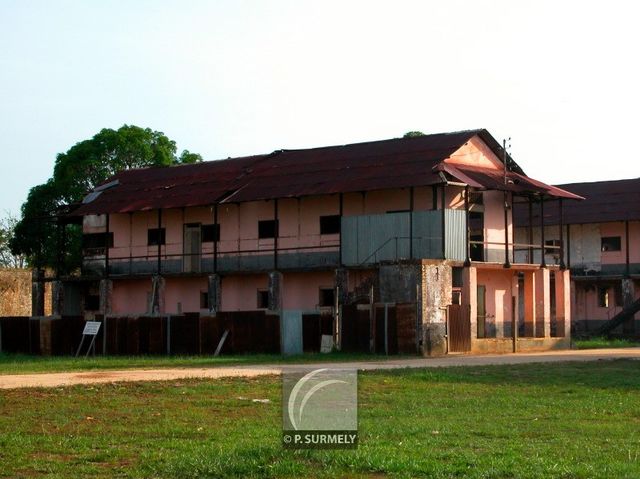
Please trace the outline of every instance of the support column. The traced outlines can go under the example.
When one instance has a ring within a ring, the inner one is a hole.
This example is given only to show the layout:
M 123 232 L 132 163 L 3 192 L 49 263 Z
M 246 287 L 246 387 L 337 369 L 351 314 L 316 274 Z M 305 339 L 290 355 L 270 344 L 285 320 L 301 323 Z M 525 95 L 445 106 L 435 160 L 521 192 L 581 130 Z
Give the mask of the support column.
M 526 337 L 534 337 L 535 329 L 536 308 L 535 297 L 535 292 L 534 271 L 525 271 L 524 274 L 524 335 Z
M 422 353 L 426 356 L 442 356 L 448 353 L 446 336 L 447 326 L 446 322 L 447 316 L 447 307 L 451 302 L 452 268 L 443 262 L 436 263 L 424 261 L 422 265 L 421 281 L 422 285 L 422 318 L 423 322 L 422 333 Z
M 565 269 L 560 271 L 555 272 L 555 286 L 556 308 L 557 335 L 560 337 L 570 338 L 571 328 L 571 290 L 570 271 Z
M 215 316 L 221 307 L 221 278 L 219 274 L 209 274 L 208 277 L 208 310 L 211 315 Z
M 165 280 L 162 276 L 158 275 L 154 275 L 152 278 L 150 305 L 149 303 L 149 310 L 151 314 L 158 315 L 164 312 L 164 298 Z
M 45 293 L 44 270 L 36 268 L 32 270 L 32 316 L 45 316 Z
M 471 337 L 472 341 L 477 339 L 477 271 L 476 267 L 471 266 L 463 268 L 462 307 L 468 312 L 470 320 Z
M 621 280 L 622 297 L 623 301 L 623 307 L 625 308 L 635 301 L 635 288 L 633 279 L 629 278 L 625 278 Z M 625 336 L 635 337 L 635 314 L 633 318 L 623 324 L 623 332 Z
M 52 312 L 52 316 L 62 316 L 64 308 L 64 286 L 62 281 L 57 280 L 51 282 Z
M 349 274 L 347 268 L 337 268 L 335 271 L 335 286 L 338 290 L 337 298 L 340 305 L 345 304 L 348 300 L 348 290 Z
M 109 279 L 101 279 L 99 286 L 99 305 L 101 313 L 104 315 L 110 314 L 112 309 L 112 301 L 113 281 Z
M 268 274 L 268 310 L 273 311 L 277 311 L 281 310 L 282 306 L 282 273 L 278 271 L 273 271 Z
M 546 338 L 550 337 L 550 271 L 546 268 L 540 268 L 534 272 L 535 292 L 535 337 Z

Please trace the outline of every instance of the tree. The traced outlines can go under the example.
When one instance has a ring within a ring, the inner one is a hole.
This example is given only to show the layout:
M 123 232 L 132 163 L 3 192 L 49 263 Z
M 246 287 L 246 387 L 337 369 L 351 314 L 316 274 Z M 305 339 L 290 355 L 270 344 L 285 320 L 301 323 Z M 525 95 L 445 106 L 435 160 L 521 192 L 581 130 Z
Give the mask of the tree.
M 409 131 L 403 135 L 403 138 L 412 138 L 424 136 L 426 135 L 423 132 L 419 131 Z
M 80 202 L 88 192 L 114 174 L 126 169 L 200 162 L 202 157 L 185 149 L 178 158 L 176 144 L 161 132 L 132 125 L 125 125 L 116 130 L 105 128 L 90 139 L 81 141 L 70 148 L 67 152 L 58 154 L 54 166 L 53 176 L 45 183 L 32 188 L 21 210 L 22 215 L 16 226 L 9 246 L 14 255 L 24 255 L 30 265 L 40 268 L 61 266 L 67 272 L 80 266 L 80 255 L 81 229 L 76 225 L 68 225 L 66 238 L 60 237 L 54 220 L 64 206 Z M 66 253 L 61 258 L 60 249 L 66 244 Z
M 26 264 L 26 259 L 24 254 L 13 254 L 9 245 L 15 229 L 18 219 L 10 213 L 7 212 L 5 217 L 0 220 L 0 267 L 7 268 L 24 268 Z

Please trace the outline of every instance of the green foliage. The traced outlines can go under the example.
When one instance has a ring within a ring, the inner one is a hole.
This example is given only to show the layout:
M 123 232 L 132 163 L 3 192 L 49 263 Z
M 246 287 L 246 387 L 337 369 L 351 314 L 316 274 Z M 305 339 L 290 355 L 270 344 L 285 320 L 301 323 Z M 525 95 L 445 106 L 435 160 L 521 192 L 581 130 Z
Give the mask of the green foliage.
M 152 166 L 165 166 L 203 161 L 200 155 L 184 150 L 179 158 L 176 154 L 176 144 L 161 132 L 132 125 L 125 125 L 117 130 L 103 129 L 92 138 L 75 144 L 68 151 L 57 156 L 52 177 L 46 183 L 32 188 L 22 208 L 22 216 L 9 243 L 12 253 L 26 256 L 30 265 L 37 267 L 55 267 L 60 259 L 66 271 L 71 271 L 80 265 L 81 229 L 74 225 L 68 226 L 65 244 L 67 253 L 62 258 L 58 257 L 62 239 L 57 234 L 53 218 L 62 206 L 78 202 L 97 185 L 122 170 Z
M 403 138 L 412 138 L 424 136 L 426 135 L 423 132 L 419 131 L 409 131 L 403 135 Z
M 23 254 L 16 255 L 11 252 L 10 242 L 13 237 L 15 228 L 18 222 L 18 219 L 8 212 L 5 217 L 0 220 L 0 268 L 23 268 L 27 260 Z

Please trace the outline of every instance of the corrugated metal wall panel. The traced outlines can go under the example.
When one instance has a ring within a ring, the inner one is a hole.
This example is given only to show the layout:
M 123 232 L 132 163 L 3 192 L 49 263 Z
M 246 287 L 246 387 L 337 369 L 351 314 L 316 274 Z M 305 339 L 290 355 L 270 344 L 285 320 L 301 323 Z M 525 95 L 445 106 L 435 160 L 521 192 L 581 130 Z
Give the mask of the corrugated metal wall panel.
M 442 211 L 434 210 L 432 211 L 419 211 L 413 212 L 413 258 L 426 258 L 435 259 L 442 258 Z
M 350 216 L 342 218 L 342 253 L 343 263 L 347 265 L 356 265 L 377 263 L 381 261 L 410 257 L 409 243 L 409 212 L 406 213 L 398 213 Z
M 445 209 L 445 259 L 464 261 L 465 257 L 466 219 L 466 215 L 464 210 Z
M 343 263 L 349 266 L 365 264 L 373 264 L 385 261 L 411 258 L 442 259 L 442 211 L 413 211 L 413 242 L 411 255 L 410 228 L 410 212 L 342 217 L 342 253 Z M 445 249 L 446 259 L 463 261 L 465 257 L 466 219 L 464 211 L 446 209 L 445 213 L 446 241 Z

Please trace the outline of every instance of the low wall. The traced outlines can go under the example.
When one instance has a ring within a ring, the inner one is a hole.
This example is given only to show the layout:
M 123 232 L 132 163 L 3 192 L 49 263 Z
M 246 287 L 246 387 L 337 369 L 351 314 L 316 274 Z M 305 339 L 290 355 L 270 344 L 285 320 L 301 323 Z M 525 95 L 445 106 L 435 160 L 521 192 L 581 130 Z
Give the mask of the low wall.
M 570 338 L 517 338 L 517 352 L 539 352 L 553 350 L 563 350 L 570 349 Z M 472 339 L 470 353 L 475 354 L 504 354 L 513 352 L 513 340 L 510 338 L 489 338 L 485 339 Z
M 103 323 L 95 340 L 95 354 L 122 355 L 159 354 L 179 354 L 190 355 L 214 353 L 224 333 L 228 331 L 221 354 L 266 353 L 276 354 L 280 352 L 280 321 L 278 315 L 269 315 L 262 311 L 220 313 L 214 317 L 201 317 L 198 313 L 175 316 L 158 316 L 116 317 L 96 315 L 95 320 Z M 51 355 L 74 355 L 80 343 L 85 323 L 84 318 L 74 316 L 52 317 L 23 317 L 0 317 L 0 352 Z M 86 353 L 90 338 L 86 338 L 81 354 Z

